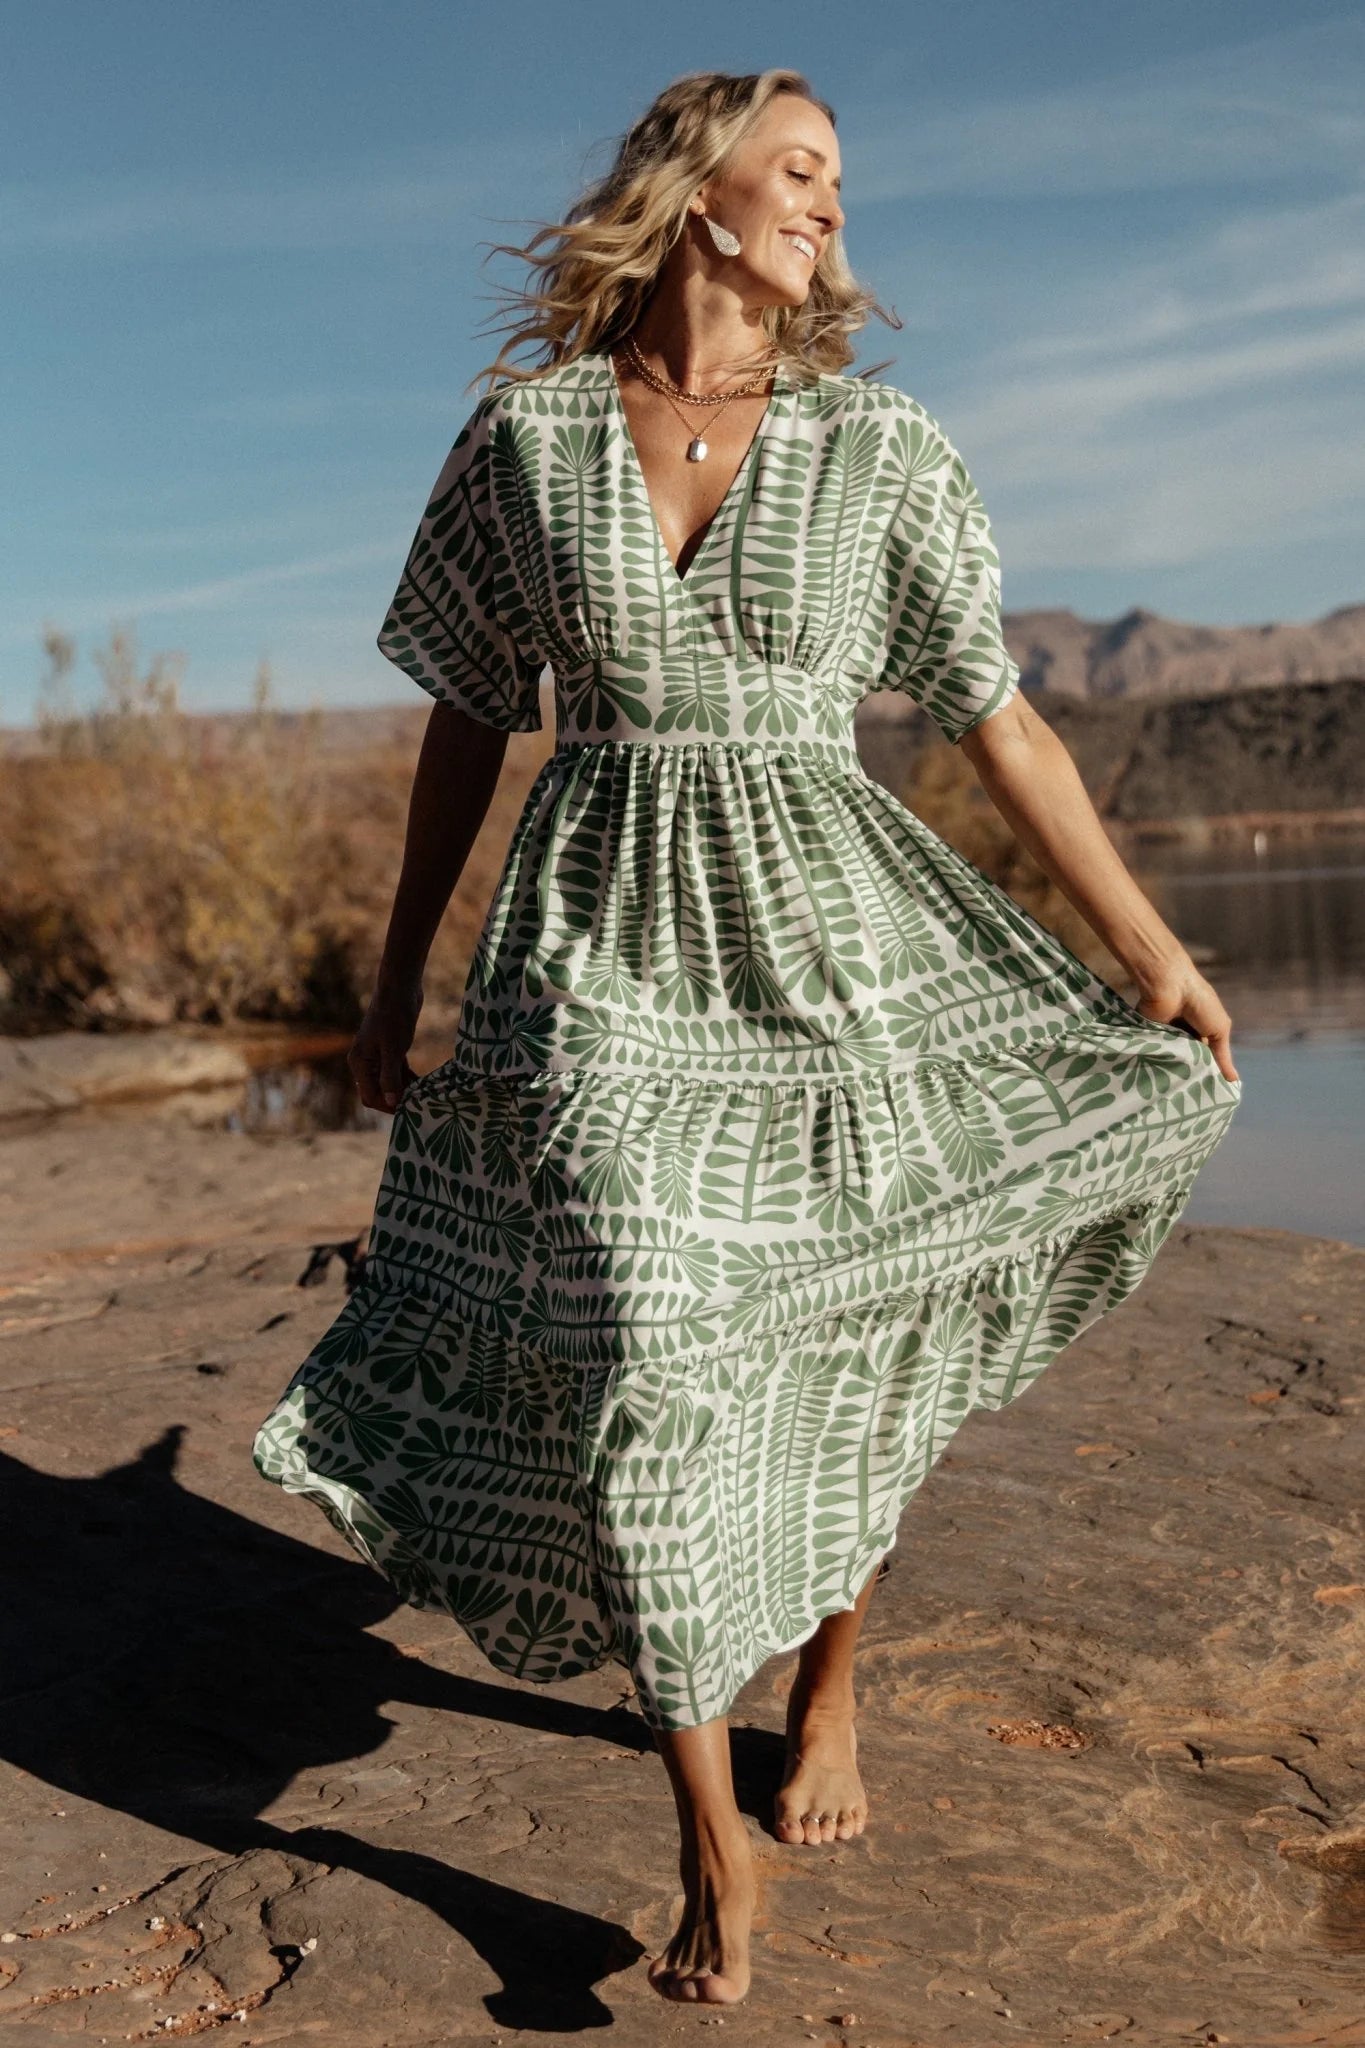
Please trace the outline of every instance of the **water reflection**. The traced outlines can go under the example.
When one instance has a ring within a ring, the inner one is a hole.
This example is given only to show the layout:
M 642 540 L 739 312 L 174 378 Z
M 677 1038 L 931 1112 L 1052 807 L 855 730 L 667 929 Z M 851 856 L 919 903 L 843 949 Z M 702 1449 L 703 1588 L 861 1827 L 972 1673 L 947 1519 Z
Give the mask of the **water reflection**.
M 234 1132 L 292 1134 L 320 1131 L 385 1129 L 391 1121 L 390 1115 L 367 1108 L 361 1102 L 342 1048 L 307 1059 L 275 1062 L 255 1070 L 238 1094 L 224 1124 Z
M 1252 843 L 1195 849 L 1170 843 L 1129 849 L 1128 862 L 1148 880 L 1165 916 L 1184 940 L 1209 953 L 1205 968 L 1234 1018 L 1239 1041 L 1278 1042 L 1328 1035 L 1365 1037 L 1365 839 L 1344 836 L 1312 842 L 1267 843 L 1262 854 L 1248 858 Z
M 1188 1212 L 1192 1221 L 1276 1226 L 1365 1244 L 1365 835 L 1326 835 L 1314 840 L 1278 841 L 1261 832 L 1238 843 L 1197 847 L 1169 842 L 1124 849 L 1129 865 L 1141 874 L 1168 921 L 1194 949 L 1234 1020 L 1234 1057 L 1243 1081 L 1242 1100 L 1227 1136 L 1199 1176 Z
M 307 1057 L 280 1057 L 262 1061 L 245 1085 L 234 1092 L 230 1111 L 221 1121 L 227 1129 L 252 1134 L 297 1134 L 315 1131 L 388 1129 L 392 1115 L 365 1107 L 361 1102 L 346 1059 L 350 1038 L 330 1043 L 326 1051 L 309 1050 Z M 419 1037 L 411 1049 L 408 1062 L 417 1075 L 426 1073 L 449 1057 L 454 1030 L 441 1036 Z

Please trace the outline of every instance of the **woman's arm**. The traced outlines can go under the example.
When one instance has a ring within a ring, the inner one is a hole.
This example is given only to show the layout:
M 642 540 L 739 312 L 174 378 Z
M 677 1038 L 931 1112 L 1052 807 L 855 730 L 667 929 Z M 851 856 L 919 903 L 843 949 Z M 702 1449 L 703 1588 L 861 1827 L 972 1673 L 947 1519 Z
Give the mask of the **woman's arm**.
M 959 743 L 992 801 L 1020 841 L 1139 985 L 1141 1013 L 1158 1022 L 1182 1021 L 1207 1040 L 1224 1077 L 1239 1080 L 1230 1049 L 1231 1021 L 1220 999 L 1128 871 L 1106 833 L 1064 743 L 1018 691 L 1007 704 L 962 736 Z
M 430 946 L 488 810 L 505 754 L 508 731 L 476 720 L 458 708 L 436 700 L 429 714 L 410 795 L 402 863 L 373 996 L 347 1058 L 363 1103 L 372 1109 L 393 1110 L 403 1090 L 415 1077 L 407 1061 L 423 999 L 422 978 Z

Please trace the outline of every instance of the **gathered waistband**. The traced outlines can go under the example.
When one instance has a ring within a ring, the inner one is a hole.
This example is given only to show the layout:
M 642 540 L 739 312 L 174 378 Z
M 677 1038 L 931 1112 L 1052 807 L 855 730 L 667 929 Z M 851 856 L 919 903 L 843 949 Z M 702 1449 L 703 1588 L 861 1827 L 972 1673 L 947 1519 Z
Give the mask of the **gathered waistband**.
M 856 767 L 862 766 L 852 736 L 819 737 L 809 736 L 699 739 L 685 735 L 652 734 L 628 738 L 606 737 L 601 739 L 570 737 L 557 741 L 550 759 L 566 758 L 588 753 L 648 753 L 725 754 L 829 757 Z
M 751 656 L 690 649 L 635 658 L 609 654 L 563 671 L 554 665 L 558 751 L 603 746 L 696 754 L 751 753 L 758 755 L 804 754 L 854 759 L 853 718 L 870 680 L 862 671 L 780 664 Z

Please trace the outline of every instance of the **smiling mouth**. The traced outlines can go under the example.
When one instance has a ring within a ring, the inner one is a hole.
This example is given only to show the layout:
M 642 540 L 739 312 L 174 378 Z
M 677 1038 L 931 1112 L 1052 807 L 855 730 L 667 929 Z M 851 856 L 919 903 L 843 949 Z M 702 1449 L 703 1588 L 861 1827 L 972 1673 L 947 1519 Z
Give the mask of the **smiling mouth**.
M 812 263 L 817 260 L 817 250 L 807 237 L 795 235 L 784 230 L 782 235 Z

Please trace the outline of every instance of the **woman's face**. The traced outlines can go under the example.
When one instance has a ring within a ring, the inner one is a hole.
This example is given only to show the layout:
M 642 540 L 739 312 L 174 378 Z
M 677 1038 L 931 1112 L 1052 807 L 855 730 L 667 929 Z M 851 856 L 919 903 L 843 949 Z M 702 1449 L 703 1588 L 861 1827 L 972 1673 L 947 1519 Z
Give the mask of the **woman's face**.
M 800 306 L 806 300 L 815 268 L 829 236 L 842 227 L 845 217 L 839 202 L 841 171 L 838 143 L 828 117 L 808 101 L 783 92 L 770 100 L 752 131 L 737 147 L 723 176 L 704 184 L 691 204 L 697 239 L 709 266 L 760 304 Z M 703 212 L 740 239 L 741 249 L 737 256 L 725 256 L 715 249 L 701 216 Z

